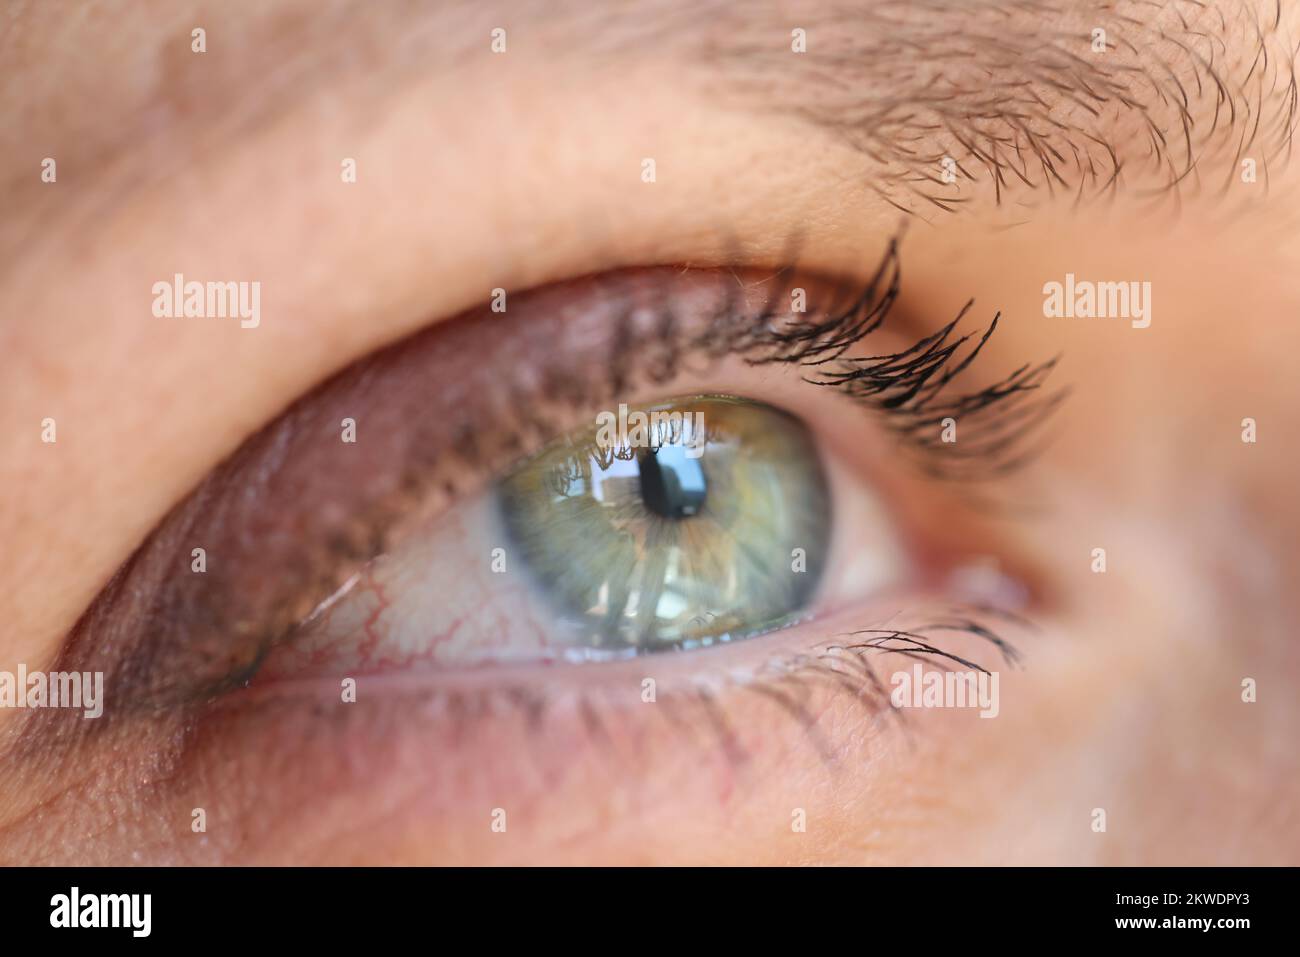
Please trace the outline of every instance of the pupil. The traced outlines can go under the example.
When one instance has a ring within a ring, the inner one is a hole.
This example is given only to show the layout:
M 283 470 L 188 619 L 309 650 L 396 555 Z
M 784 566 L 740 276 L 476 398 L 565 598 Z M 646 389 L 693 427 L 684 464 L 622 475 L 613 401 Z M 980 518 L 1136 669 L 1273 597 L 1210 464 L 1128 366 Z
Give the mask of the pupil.
M 696 515 L 705 502 L 707 484 L 699 458 L 691 458 L 686 455 L 687 449 L 681 446 L 664 445 L 653 451 L 645 451 L 638 457 L 640 490 L 644 503 L 650 511 L 664 518 L 681 519 Z

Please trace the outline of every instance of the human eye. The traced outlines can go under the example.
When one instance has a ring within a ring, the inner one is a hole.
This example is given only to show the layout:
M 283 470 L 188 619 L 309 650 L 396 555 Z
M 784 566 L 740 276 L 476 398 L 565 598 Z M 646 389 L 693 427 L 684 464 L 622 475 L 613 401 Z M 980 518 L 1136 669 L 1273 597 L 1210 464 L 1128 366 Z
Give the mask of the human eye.
M 1022 366 L 1003 377 L 970 375 L 996 323 L 966 329 L 963 314 L 922 335 L 894 316 L 900 254 L 894 242 L 865 277 L 830 279 L 796 266 L 773 272 L 647 268 L 521 291 L 502 314 L 485 304 L 366 358 L 303 397 L 228 458 L 164 520 L 82 618 L 60 660 L 62 671 L 102 671 L 117 694 L 102 735 L 146 735 L 169 778 L 205 777 L 220 768 L 301 781 L 342 759 L 367 765 L 364 780 L 383 778 L 413 745 L 417 726 L 435 746 L 439 775 L 456 766 L 474 785 L 437 794 L 446 813 L 465 813 L 474 789 L 523 757 L 548 762 L 547 737 L 559 735 L 582 760 L 610 774 L 610 749 L 682 734 L 705 756 L 729 766 L 760 745 L 732 729 L 735 712 L 778 725 L 762 759 L 805 745 L 818 762 L 838 763 L 811 714 L 842 699 L 869 726 L 893 711 L 876 659 L 893 656 L 985 673 L 1015 659 L 1003 633 L 1033 599 L 1013 548 L 994 549 L 974 531 L 985 518 L 962 498 L 1012 464 L 1061 396 L 1043 387 L 1051 363 Z M 954 575 L 990 559 L 1001 571 L 982 593 L 954 593 Z M 286 767 L 264 767 L 257 756 L 291 746 L 304 752 Z M 350 778 L 313 781 L 312 793 L 359 793 Z M 521 807 L 542 799 L 525 780 L 503 784 Z M 957 416 L 966 432 L 960 453 L 940 437 Z M 490 733 L 512 742 L 493 754 L 474 744 Z M 412 729 L 389 740 L 394 720 Z
M 583 284 L 521 296 L 512 318 L 474 316 L 366 369 L 378 381 L 392 362 L 431 382 L 451 384 L 456 373 L 437 364 L 441 337 L 485 335 L 488 322 L 513 339 L 515 322 L 560 345 L 539 369 L 514 368 L 520 379 L 542 382 L 542 394 L 476 388 L 467 395 L 499 413 L 494 426 L 473 426 L 440 408 L 434 389 L 411 389 L 382 421 L 342 416 L 368 433 L 364 443 L 335 443 L 327 422 L 320 425 L 339 464 L 352 455 L 378 471 L 364 444 L 405 440 L 373 435 L 374 428 L 406 433 L 421 414 L 439 420 L 454 442 L 401 450 L 461 485 L 453 496 L 445 484 L 427 496 L 431 475 L 408 475 L 403 506 L 389 505 L 381 546 L 358 569 L 351 565 L 287 637 L 266 640 L 264 674 L 403 667 L 450 670 L 489 663 L 590 663 L 732 642 L 773 632 L 814 615 L 901 590 L 937 574 L 904 541 L 913 530 L 843 446 L 863 442 L 880 458 L 873 471 L 898 473 L 900 450 L 875 420 L 905 421 L 906 433 L 933 464 L 928 438 L 969 395 L 943 395 L 945 366 L 971 359 L 977 346 L 958 333 L 920 343 L 914 356 L 852 357 L 856 341 L 879 329 L 887 309 L 879 280 L 851 302 L 826 306 L 821 318 L 774 311 L 789 291 L 777 282 L 753 287 L 744 303 L 720 283 L 735 281 L 719 273 L 685 277 L 662 271 L 599 281 L 603 303 L 625 317 L 609 343 L 584 325 L 595 293 Z M 1008 414 L 1049 411 L 1053 400 L 1036 392 L 1041 366 L 968 421 L 972 449 L 979 429 L 1000 432 L 1003 462 L 1034 425 L 1032 416 L 1007 426 Z M 853 393 L 884 369 L 896 377 L 877 395 Z M 582 339 L 552 323 L 555 312 L 577 313 Z M 331 397 L 350 388 L 346 378 L 314 400 L 344 411 Z M 832 441 L 826 422 L 846 433 Z M 457 472 L 446 459 L 466 459 Z

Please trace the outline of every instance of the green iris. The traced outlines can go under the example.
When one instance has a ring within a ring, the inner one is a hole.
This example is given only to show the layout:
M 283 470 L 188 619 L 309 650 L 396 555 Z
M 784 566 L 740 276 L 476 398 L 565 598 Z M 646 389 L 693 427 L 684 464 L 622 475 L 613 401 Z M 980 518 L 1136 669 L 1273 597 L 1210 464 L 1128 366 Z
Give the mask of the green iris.
M 615 428 L 612 414 L 597 428 L 570 435 L 550 445 L 502 480 L 496 492 L 507 536 L 535 584 L 557 610 L 565 643 L 575 648 L 617 654 L 639 654 L 741 638 L 781 626 L 807 606 L 819 581 L 828 545 L 830 513 L 829 488 L 813 440 L 799 419 L 767 405 L 736 398 L 711 396 L 680 399 L 624 414 Z

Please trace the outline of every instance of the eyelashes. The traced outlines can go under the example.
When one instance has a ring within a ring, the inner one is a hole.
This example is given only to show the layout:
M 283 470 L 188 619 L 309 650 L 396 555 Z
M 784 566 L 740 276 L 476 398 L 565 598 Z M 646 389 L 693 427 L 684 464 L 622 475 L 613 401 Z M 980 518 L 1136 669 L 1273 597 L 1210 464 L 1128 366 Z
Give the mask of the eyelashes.
M 969 299 L 952 321 L 898 353 L 868 357 L 844 357 L 853 347 L 881 327 L 895 306 L 901 285 L 900 239 L 893 239 L 866 288 L 847 306 L 821 321 L 770 328 L 774 315 L 766 315 L 769 327 L 741 346 L 755 364 L 788 363 L 811 368 L 804 381 L 835 390 L 885 417 L 888 426 L 906 447 L 925 454 L 919 457 L 922 469 L 931 477 L 966 482 L 999 477 L 1025 465 L 1040 448 L 1029 448 L 1034 434 L 1069 393 L 1064 390 L 1042 395 L 1040 391 L 1058 359 L 1023 365 L 998 382 L 962 394 L 952 384 L 974 362 L 997 329 L 1000 312 L 980 335 L 956 332 L 975 302 Z M 948 421 L 962 426 L 963 441 L 944 442 L 943 429 Z
M 894 309 L 901 280 L 897 241 L 891 243 L 865 288 L 783 271 L 777 283 L 746 285 L 729 272 L 650 269 L 561 284 L 514 297 L 505 316 L 478 309 L 363 360 L 304 397 L 240 448 L 168 515 L 84 614 L 61 653 L 65 670 L 104 670 L 122 709 L 147 711 L 195 703 L 242 686 L 276 645 L 366 562 L 397 544 L 412 528 L 639 382 L 664 383 L 680 370 L 737 355 L 753 366 L 789 365 L 804 370 L 807 382 L 842 395 L 893 429 L 906 447 L 932 456 L 931 472 L 961 457 L 926 434 L 946 412 L 961 416 L 963 444 L 986 432 L 982 455 L 971 454 L 963 478 L 994 459 L 1005 470 L 1028 431 L 1018 419 L 1051 365 L 1028 367 L 995 386 L 958 393 L 953 386 L 990 338 L 955 334 L 956 321 L 894 354 L 871 357 L 856 352 Z M 792 315 L 787 290 L 808 292 L 808 313 Z M 357 424 L 357 444 L 341 443 L 339 427 L 347 419 Z M 206 549 L 207 572 L 190 573 L 192 550 Z
M 898 352 L 873 357 L 850 354 L 883 326 L 896 307 L 901 287 L 901 237 L 892 239 L 866 285 L 836 284 L 821 288 L 824 299 L 821 308 L 800 316 L 789 308 L 793 297 L 808 294 L 792 268 L 783 269 L 760 284 L 767 288 L 757 311 L 745 302 L 740 277 L 706 316 L 685 319 L 666 308 L 655 309 L 631 300 L 620 313 L 608 361 L 610 394 L 619 394 L 635 376 L 628 357 L 640 356 L 640 370 L 650 382 L 669 380 L 681 363 L 699 354 L 714 360 L 736 354 L 754 366 L 787 365 L 805 368 L 804 381 L 837 393 L 880 417 L 928 477 L 962 483 L 998 479 L 1028 464 L 1043 448 L 1034 444 L 1040 429 L 1068 396 L 1068 389 L 1042 390 L 1060 357 L 1022 365 L 999 381 L 963 392 L 953 384 L 975 361 L 998 328 L 999 312 L 980 333 L 958 331 L 975 302 L 969 299 L 952 320 Z M 944 427 L 948 419 L 961 428 L 961 442 L 945 440 Z

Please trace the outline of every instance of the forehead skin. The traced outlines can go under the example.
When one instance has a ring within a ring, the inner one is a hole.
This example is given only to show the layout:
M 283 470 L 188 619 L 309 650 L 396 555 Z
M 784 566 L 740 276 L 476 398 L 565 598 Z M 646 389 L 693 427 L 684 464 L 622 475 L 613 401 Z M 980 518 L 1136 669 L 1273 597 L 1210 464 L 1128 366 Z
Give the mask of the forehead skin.
M 1281 440 L 1239 454 L 1238 423 L 1249 414 L 1272 436 L 1295 435 L 1300 396 L 1287 359 L 1299 302 L 1296 167 L 1288 162 L 1296 24 L 1270 4 L 1026 6 L 720 5 L 716 19 L 671 3 L 644 4 L 635 15 L 594 17 L 580 5 L 370 4 L 362 17 L 351 4 L 11 3 L 3 16 L 0 263 L 0 542 L 1 661 L 40 666 L 115 569 L 163 515 L 218 461 L 304 390 L 366 352 L 486 299 L 492 287 L 518 289 L 616 266 L 737 260 L 778 264 L 794 235 L 810 265 L 844 270 L 908 222 L 909 306 L 946 320 L 969 293 L 1009 317 L 997 348 L 1014 361 L 1062 351 L 1079 390 L 1050 464 L 1079 515 L 1053 526 L 1060 542 L 1084 555 L 1100 539 L 1129 546 L 1129 586 L 1103 582 L 1079 630 L 1105 638 L 1121 628 L 1144 645 L 1050 688 L 1060 708 L 1191 648 L 1205 667 L 1225 655 L 1222 636 L 1263 648 L 1250 667 L 1293 675 L 1275 626 L 1298 611 L 1267 569 L 1297 567 L 1297 503 L 1275 487 L 1294 462 Z M 1066 273 L 1153 282 L 1159 314 L 1146 336 L 1044 321 L 1041 285 Z M 260 328 L 154 320 L 151 285 L 175 274 L 261 281 Z M 930 200 L 934 161 L 953 153 L 964 172 L 952 214 Z M 980 107 L 991 76 L 1025 119 L 1018 152 L 1015 120 Z M 1075 772 L 1100 764 L 1117 725 L 1083 743 Z M 1104 69 L 1086 59 L 1094 21 L 1116 42 Z M 1246 186 L 1233 174 L 1242 158 L 1258 159 L 1259 182 Z M 809 53 L 789 54 L 790 29 L 808 23 Z M 507 28 L 508 53 L 490 53 L 489 30 Z M 1280 759 L 1257 771 L 1285 782 L 1294 769 Z M 57 419 L 58 443 L 42 444 L 40 421 Z M 40 182 L 43 158 L 57 159 L 57 183 Z M 1192 694 L 1177 701 L 1191 715 L 1212 706 Z M 190 52 L 193 28 L 206 29 L 207 53 Z M 340 181 L 343 159 L 357 160 L 358 182 Z M 656 160 L 656 183 L 640 182 L 645 157 Z M 1163 151 L 1152 148 L 1151 124 L 1167 134 Z M 1024 822 L 1034 809 L 1013 807 L 1004 819 Z M 944 55 L 915 59 L 944 37 Z M 1230 692 L 1240 673 L 1216 677 Z M 1069 730 L 1040 722 L 1037 735 Z

